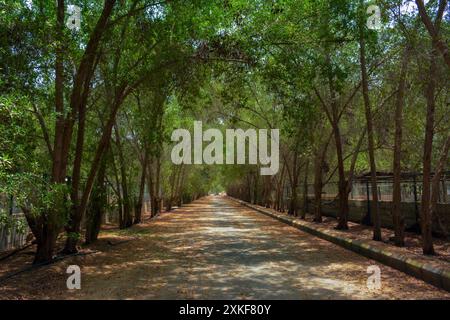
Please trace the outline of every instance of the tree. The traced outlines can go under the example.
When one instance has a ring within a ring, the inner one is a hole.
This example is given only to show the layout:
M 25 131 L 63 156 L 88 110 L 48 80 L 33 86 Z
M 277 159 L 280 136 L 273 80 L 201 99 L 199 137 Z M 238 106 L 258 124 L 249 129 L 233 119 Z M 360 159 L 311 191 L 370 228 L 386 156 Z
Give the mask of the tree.
M 392 212 L 395 235 L 395 244 L 398 246 L 404 246 L 404 228 L 405 226 L 404 217 L 401 211 L 401 154 L 402 150 L 403 124 L 403 111 L 405 100 L 405 94 L 407 78 L 407 72 L 411 49 L 407 45 L 404 50 L 400 72 L 398 88 L 395 105 L 395 138 L 394 149 L 393 172 L 393 193 Z
M 415 0 L 417 5 L 421 19 L 427 30 L 432 40 L 433 45 L 435 49 L 439 51 L 442 55 L 447 66 L 450 67 L 450 55 L 448 46 L 440 37 L 440 24 L 447 6 L 448 2 L 447 0 L 439 0 L 438 10 L 435 21 L 433 22 L 427 12 L 424 4 L 423 0 Z
M 364 104 L 366 121 L 367 126 L 368 148 L 370 168 L 372 199 L 371 204 L 371 212 L 373 216 L 374 231 L 373 232 L 373 240 L 380 241 L 382 240 L 381 231 L 381 225 L 379 207 L 378 198 L 377 175 L 374 151 L 374 142 L 373 123 L 371 105 L 369 93 L 369 83 L 366 59 L 366 50 L 364 26 L 364 19 L 360 17 L 359 28 L 359 38 L 360 56 L 361 80 Z M 360 10 L 363 10 L 364 6 L 363 0 L 360 0 Z

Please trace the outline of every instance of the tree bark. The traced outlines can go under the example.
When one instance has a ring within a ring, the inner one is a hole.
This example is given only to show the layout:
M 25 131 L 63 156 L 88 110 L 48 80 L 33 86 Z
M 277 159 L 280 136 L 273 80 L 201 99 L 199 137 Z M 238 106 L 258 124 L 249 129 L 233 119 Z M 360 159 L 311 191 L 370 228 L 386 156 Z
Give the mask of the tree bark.
M 181 166 L 175 166 L 171 174 L 170 183 L 171 189 L 169 197 L 167 200 L 166 205 L 166 211 L 171 211 L 174 199 L 176 185 L 178 180 L 177 175 L 178 177 L 178 168 Z
M 294 159 L 292 168 L 291 173 L 292 171 L 291 178 L 291 197 L 288 212 L 289 216 L 290 215 L 296 216 L 297 214 L 298 196 L 297 194 L 298 184 L 298 150 L 297 145 L 294 152 Z
M 446 166 L 448 155 L 450 147 L 450 135 L 448 135 L 443 147 L 442 150 L 439 161 L 435 170 L 435 172 L 432 181 L 432 185 L 431 208 L 431 213 L 435 212 L 435 210 L 439 197 L 439 187 L 440 179 L 442 178 L 445 166 Z
M 55 126 L 54 151 L 51 155 L 52 161 L 52 176 L 51 183 L 64 183 L 64 177 L 60 175 L 62 162 L 60 153 L 55 154 L 55 150 L 61 150 L 63 141 L 64 113 L 64 62 L 63 58 L 64 44 L 63 36 L 65 13 L 65 5 L 64 0 L 57 0 L 57 14 L 56 33 L 57 43 L 55 53 L 55 103 L 56 121 Z M 34 234 L 37 241 L 37 249 L 33 263 L 36 264 L 51 261 L 53 257 L 59 226 L 53 221 L 58 213 L 56 208 L 50 212 L 42 213 L 40 218 L 30 214 L 27 218 L 34 227 Z
M 314 167 L 314 204 L 315 202 L 314 209 L 314 222 L 321 223 L 322 221 L 321 205 L 322 199 L 323 175 L 323 165 L 324 157 L 323 155 L 327 152 L 324 152 L 325 148 L 325 144 L 321 149 L 317 151 Z
M 362 87 L 366 121 L 367 126 L 368 148 L 370 167 L 371 184 L 372 194 L 371 209 L 373 225 L 373 240 L 378 241 L 382 241 L 380 215 L 379 210 L 376 167 L 374 149 L 374 141 L 373 124 L 371 106 L 369 94 L 368 73 L 367 75 L 366 58 L 365 45 L 363 23 L 360 23 L 360 63 L 362 82 Z M 363 7 L 363 1 L 361 0 L 360 3 Z
M 328 79 L 328 83 L 330 94 L 330 109 L 323 100 L 318 90 L 314 88 L 315 92 L 332 127 L 332 132 L 334 137 L 337 157 L 337 164 L 339 181 L 338 190 L 339 205 L 338 220 L 338 224 L 334 229 L 340 230 L 344 230 L 348 229 L 348 210 L 349 212 L 348 204 L 347 183 L 345 177 L 342 140 L 340 133 L 339 123 L 342 113 L 338 109 L 338 103 L 333 79 L 333 75 L 329 72 Z M 327 55 L 327 62 L 331 70 L 331 64 L 329 55 Z
M 160 153 L 157 158 L 156 163 L 156 171 L 155 190 L 156 197 L 155 200 L 155 214 L 161 213 L 162 209 L 162 197 L 160 184 L 161 178 L 161 153 Z
M 442 182 L 443 198 L 443 203 L 447 203 L 448 199 L 447 198 L 447 194 L 446 177 L 444 173 Z
M 64 113 L 64 58 L 63 60 L 64 44 L 63 33 L 65 13 L 65 5 L 64 0 L 57 0 L 56 34 L 55 67 L 55 109 L 56 115 L 54 144 L 53 153 L 49 155 L 52 160 L 52 173 L 50 183 L 64 183 L 64 177 L 60 174 L 62 165 L 61 156 L 59 153 L 55 156 L 54 149 L 61 150 L 63 141 Z M 51 261 L 53 257 L 56 240 L 60 227 L 55 216 L 59 214 L 56 208 L 47 212 L 43 212 L 37 217 L 31 214 L 26 215 L 31 229 L 37 241 L 37 249 L 33 263 L 36 264 Z
M 347 185 L 345 177 L 344 163 L 343 156 L 343 150 L 341 137 L 339 125 L 339 121 L 336 98 L 333 86 L 330 81 L 331 96 L 332 115 L 332 124 L 336 150 L 337 156 L 338 167 L 339 183 L 339 201 L 338 224 L 335 229 L 342 230 L 348 230 L 348 202 Z
M 404 232 L 405 224 L 404 217 L 401 211 L 401 160 L 403 115 L 403 110 L 405 102 L 405 97 L 407 74 L 410 52 L 410 48 L 407 46 L 404 51 L 402 60 L 398 90 L 395 105 L 395 140 L 394 149 L 393 172 L 393 190 L 392 213 L 394 228 L 394 239 L 395 245 L 402 247 L 404 244 L 404 239 L 405 235 Z
M 439 184 L 440 180 L 443 176 L 444 168 L 447 162 L 447 159 L 450 147 L 450 135 L 448 135 L 443 147 L 441 155 L 432 180 L 432 191 L 430 209 L 432 216 L 435 216 L 438 225 L 441 229 L 441 231 L 444 236 L 448 236 L 448 232 L 436 211 L 436 208 L 439 196 Z M 445 184 L 443 180 L 443 193 L 446 194 Z M 446 199 L 444 197 L 444 203 L 446 203 Z
M 128 190 L 128 186 L 127 173 L 124 155 L 123 153 L 121 139 L 117 123 L 115 123 L 114 128 L 116 143 L 118 152 L 119 160 L 119 167 L 121 179 L 120 178 L 121 183 L 123 199 L 123 220 L 120 226 L 121 229 L 125 229 L 131 227 L 132 223 L 131 207 L 130 202 L 130 196 Z
M 281 205 L 283 189 L 285 172 L 286 170 L 286 166 L 284 162 L 283 164 L 281 172 L 281 173 L 277 182 L 277 186 L 275 204 L 275 208 L 277 211 L 281 211 L 282 209 L 282 205 Z
M 52 158 L 52 170 L 51 183 L 64 183 L 67 170 L 67 167 L 71 144 L 74 119 L 79 109 L 80 103 L 83 103 L 82 94 L 83 85 L 90 82 L 89 74 L 93 66 L 95 56 L 102 36 L 106 28 L 107 22 L 112 12 L 116 0 L 105 0 L 103 11 L 89 40 L 79 66 L 77 70 L 71 94 L 69 115 L 65 119 L 64 114 L 64 68 L 63 53 L 65 8 L 65 4 L 64 0 L 57 0 L 57 21 L 56 25 L 57 43 L 55 54 L 55 109 L 56 113 L 55 136 Z M 46 262 L 52 260 L 57 235 L 61 226 L 56 222 L 60 220 L 54 216 L 60 214 L 56 209 L 52 212 L 46 213 L 46 217 L 40 220 L 40 224 L 42 229 L 40 238 L 42 242 L 38 244 L 38 249 L 35 258 L 35 263 Z
M 178 179 L 176 192 L 177 204 L 178 207 L 181 207 L 183 203 L 183 197 L 182 199 L 183 192 L 184 188 L 183 190 L 185 175 L 185 170 L 187 168 L 183 165 L 182 165 L 180 174 L 179 175 Z
M 86 227 L 85 238 L 85 244 L 90 244 L 97 241 L 100 230 L 103 217 L 107 203 L 107 193 L 105 180 L 106 174 L 106 152 L 100 165 L 96 180 L 96 184 L 93 189 L 89 207 L 87 211 Z
M 301 215 L 301 219 L 305 220 L 306 218 L 306 214 L 308 210 L 308 184 L 309 164 L 310 160 L 308 158 L 306 161 L 304 178 L 303 185 L 303 207 Z
M 254 181 L 254 191 L 253 200 L 253 204 L 257 205 L 258 204 L 259 192 L 259 176 L 256 171 Z
M 148 161 L 150 162 L 148 166 L 147 167 L 147 187 L 149 191 L 151 206 L 151 217 L 152 217 L 156 216 L 157 212 L 157 201 L 156 197 L 157 197 L 155 190 L 155 186 L 152 175 L 152 168 L 153 162 L 152 160 Z M 149 158 L 152 159 L 152 157 Z
M 437 64 L 436 66 L 437 53 L 435 49 L 431 50 L 430 57 L 429 77 L 425 93 L 427 104 L 427 109 L 425 135 L 423 154 L 423 185 L 421 207 L 421 222 L 422 244 L 423 253 L 427 255 L 431 255 L 435 254 L 432 236 L 432 223 L 431 200 L 431 172 L 432 150 L 432 146 L 434 134 L 435 102 L 435 93 L 437 77 Z
M 33 264 L 37 264 L 47 262 L 53 260 L 54 251 L 57 237 L 58 233 L 57 228 L 54 223 L 51 223 L 47 221 L 47 222 L 43 224 L 41 234 L 39 238 L 36 237 L 37 241 L 37 250 L 34 259 Z
M 56 121 L 55 125 L 54 148 L 52 174 L 52 182 L 60 183 L 65 180 L 61 176 L 62 156 L 61 152 L 62 148 L 64 131 L 64 79 L 65 81 L 64 72 L 64 61 L 63 57 L 64 49 L 64 31 L 65 9 L 65 0 L 57 0 L 57 17 L 56 30 L 57 44 L 55 52 L 55 103 Z
M 115 155 L 113 150 L 110 146 L 109 151 L 111 155 L 111 161 L 112 169 L 114 177 L 116 188 L 114 188 L 114 191 L 117 198 L 117 211 L 119 223 L 119 227 L 122 223 L 122 219 L 123 215 L 122 210 L 123 207 L 122 202 L 121 190 L 120 181 L 119 175 L 116 163 Z
M 450 55 L 448 46 L 445 41 L 440 38 L 439 29 L 440 24 L 444 13 L 447 6 L 447 0 L 439 0 L 439 7 L 436 19 L 434 23 L 428 15 L 424 4 L 423 0 L 415 0 L 417 5 L 421 19 L 427 30 L 431 38 L 432 42 L 434 48 L 440 52 L 446 64 L 450 69 Z
M 145 188 L 145 184 L 146 176 L 148 161 L 148 154 L 149 153 L 145 152 L 144 160 L 142 165 L 141 180 L 140 178 L 139 194 L 136 205 L 135 206 L 135 219 L 133 223 L 138 224 L 142 222 L 142 212 L 143 200 Z
M 68 163 L 72 138 L 73 127 L 75 122 L 75 118 L 80 109 L 81 105 L 87 103 L 83 96 L 88 94 L 82 90 L 89 89 L 89 84 L 91 80 L 95 66 L 95 60 L 100 42 L 107 29 L 107 24 L 112 13 L 116 0 L 105 0 L 101 16 L 100 16 L 87 44 L 86 48 L 76 73 L 70 98 L 70 111 L 64 123 L 63 141 L 60 149 L 53 148 L 55 153 L 60 152 L 60 159 L 61 161 L 59 175 L 65 178 Z
M 76 144 L 72 175 L 71 194 L 72 207 L 70 211 L 70 220 L 66 227 L 67 237 L 64 249 L 63 249 L 62 253 L 66 254 L 70 254 L 78 252 L 77 246 L 79 231 L 80 233 L 81 222 L 83 218 L 82 214 L 79 209 L 79 196 L 81 176 L 81 168 L 83 156 L 85 130 L 86 112 L 86 108 L 89 92 L 90 82 L 85 82 L 84 87 L 81 104 L 80 103 L 78 114 L 78 123 Z M 87 76 L 91 78 L 95 68 L 92 68 L 91 73 Z

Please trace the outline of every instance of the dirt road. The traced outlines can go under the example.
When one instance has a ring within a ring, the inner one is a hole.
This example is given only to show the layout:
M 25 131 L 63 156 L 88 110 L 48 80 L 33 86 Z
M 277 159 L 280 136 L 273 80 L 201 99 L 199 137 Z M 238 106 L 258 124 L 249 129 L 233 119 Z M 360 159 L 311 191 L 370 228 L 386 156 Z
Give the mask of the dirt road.
M 88 256 L 71 258 L 48 267 L 20 275 L 0 285 L 0 298 L 89 299 L 365 299 L 416 299 L 438 298 L 450 299 L 450 294 L 400 272 L 274 220 L 250 209 L 241 206 L 226 198 L 217 196 L 204 198 L 192 204 L 126 231 L 111 230 L 103 232 L 99 243 L 89 248 L 100 252 Z M 66 267 L 73 264 L 80 265 L 82 273 L 82 289 L 73 291 L 66 290 Z M 381 269 L 381 290 L 372 291 L 367 288 L 367 267 L 377 264 Z M 121 239 L 133 240 L 114 246 L 108 245 L 108 241 L 117 242 Z M 0 266 L 0 276 L 7 273 L 6 266 Z M 30 256 L 15 259 L 31 259 Z

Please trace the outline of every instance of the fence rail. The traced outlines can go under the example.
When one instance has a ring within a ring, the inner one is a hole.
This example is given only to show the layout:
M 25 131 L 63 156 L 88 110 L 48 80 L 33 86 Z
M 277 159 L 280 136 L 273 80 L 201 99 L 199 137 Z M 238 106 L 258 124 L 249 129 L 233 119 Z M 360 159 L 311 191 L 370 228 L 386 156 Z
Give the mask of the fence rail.
M 414 202 L 420 202 L 422 194 L 422 181 L 415 177 L 401 180 L 401 202 L 413 203 Z M 354 179 L 348 200 L 361 200 L 363 201 L 372 200 L 372 188 L 369 179 Z M 378 200 L 388 202 L 392 201 L 393 186 L 393 182 L 391 178 L 377 179 L 377 186 Z M 439 182 L 438 199 L 438 203 L 450 203 L 450 182 L 445 177 Z M 322 189 L 322 197 L 324 200 L 329 199 L 335 199 L 338 195 L 338 182 L 327 182 Z M 308 184 L 308 197 L 314 197 L 314 184 Z
M 288 211 L 294 207 L 299 211 L 310 213 L 315 212 L 317 204 L 315 200 L 314 184 L 306 183 L 306 191 L 304 180 L 297 185 L 295 198 L 289 180 L 281 180 L 283 186 L 272 185 L 270 190 L 265 189 L 263 184 L 254 188 L 255 184 L 248 182 L 233 186 L 227 190 L 230 195 L 245 201 L 271 207 L 282 212 Z M 420 219 L 423 175 L 415 173 L 403 173 L 401 181 L 401 198 L 400 209 L 405 221 L 405 225 L 408 231 L 420 231 Z M 350 221 L 365 224 L 372 224 L 371 202 L 373 201 L 370 176 L 364 175 L 353 179 L 352 186 L 348 195 L 348 217 Z M 438 200 L 433 212 L 433 233 L 445 236 L 450 234 L 450 172 L 447 170 L 438 184 Z M 377 175 L 378 205 L 382 227 L 393 228 L 392 207 L 393 177 L 389 174 Z M 336 217 L 340 209 L 338 195 L 339 183 L 335 181 L 327 181 L 321 189 L 321 196 L 320 209 L 323 215 Z M 293 203 L 292 199 L 296 199 L 296 203 Z
M 405 219 L 406 228 L 414 228 L 420 223 L 420 209 L 422 193 L 422 176 L 412 176 L 401 180 L 401 202 L 400 209 Z M 349 204 L 349 220 L 361 223 L 366 223 L 371 221 L 371 201 L 373 201 L 371 184 L 369 179 L 365 177 L 353 180 L 351 191 L 348 196 Z M 446 234 L 450 233 L 450 184 L 447 173 L 439 183 L 438 198 L 438 202 L 434 214 L 435 218 L 440 220 L 433 221 L 433 231 L 440 234 Z M 389 228 L 393 227 L 391 214 L 393 185 L 392 177 L 384 177 L 377 180 L 377 185 L 378 201 L 382 225 Z M 322 189 L 322 196 L 321 207 L 323 215 L 336 216 L 339 209 L 338 202 L 338 182 L 327 182 Z M 314 185 L 308 184 L 307 195 L 307 206 L 310 212 L 314 207 Z M 286 203 L 288 202 L 291 196 L 289 185 L 285 191 Z

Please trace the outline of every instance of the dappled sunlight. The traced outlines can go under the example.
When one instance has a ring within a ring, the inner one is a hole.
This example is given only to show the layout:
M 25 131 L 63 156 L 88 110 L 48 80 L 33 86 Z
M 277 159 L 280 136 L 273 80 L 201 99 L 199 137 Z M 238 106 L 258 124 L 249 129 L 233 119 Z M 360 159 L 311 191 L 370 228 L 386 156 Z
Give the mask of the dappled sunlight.
M 52 293 L 47 290 L 45 298 L 60 297 L 71 299 L 87 298 L 92 299 L 364 299 L 409 298 L 412 293 L 420 293 L 422 298 L 449 297 L 446 293 L 389 267 L 381 266 L 383 286 L 379 292 L 372 292 L 367 289 L 367 267 L 377 263 L 324 240 L 315 237 L 249 209 L 239 206 L 224 197 L 206 197 L 192 204 L 161 215 L 155 219 L 122 232 L 113 229 L 102 233 L 100 241 L 92 246 L 99 253 L 89 256 L 75 258 L 47 269 L 39 276 L 43 279 L 60 279 L 53 283 Z M 73 263 L 80 265 L 83 273 L 82 290 L 75 292 L 65 290 L 65 267 Z M 114 239 L 127 239 L 132 240 L 112 248 L 104 243 L 118 232 Z M 6 290 L 14 292 L 20 289 L 9 286 Z
M 366 283 L 367 276 L 366 268 L 374 262 L 347 251 L 328 242 L 303 233 L 258 213 L 235 205 L 225 198 L 210 197 L 164 215 L 148 226 L 148 232 L 143 233 L 144 237 L 133 244 L 133 253 L 121 251 L 123 263 L 110 263 L 108 268 L 100 268 L 85 280 L 86 289 L 92 297 L 134 299 L 301 299 L 332 298 L 337 299 L 360 298 L 388 298 L 387 295 L 377 295 L 367 290 Z M 407 276 L 386 267 L 387 272 L 408 281 L 407 285 L 431 294 L 434 288 L 414 279 L 411 284 Z M 99 280 L 99 276 L 114 269 L 119 278 L 111 280 L 114 284 Z M 383 292 L 396 292 L 397 283 L 388 283 Z M 108 295 L 90 290 L 101 285 Z M 119 285 L 121 290 L 107 289 Z

